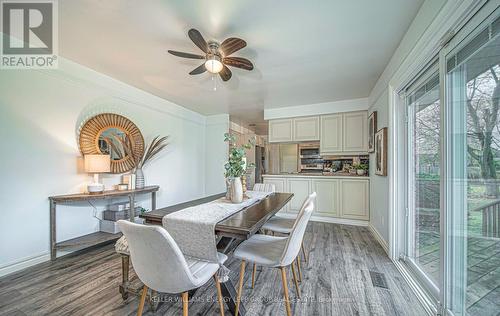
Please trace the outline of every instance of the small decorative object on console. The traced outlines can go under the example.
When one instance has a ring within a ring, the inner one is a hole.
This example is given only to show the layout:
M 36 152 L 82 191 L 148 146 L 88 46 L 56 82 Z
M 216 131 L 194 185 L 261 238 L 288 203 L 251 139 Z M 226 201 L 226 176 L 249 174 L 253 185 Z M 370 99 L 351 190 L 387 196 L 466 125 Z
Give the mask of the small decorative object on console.
M 128 190 L 128 184 L 124 183 L 119 183 L 121 184 L 116 185 L 116 189 L 119 191 L 123 191 Z
M 119 141 L 123 150 L 123 156 L 131 156 L 132 159 L 135 181 L 133 181 L 135 184 L 134 188 L 140 189 L 144 188 L 145 184 L 145 180 L 144 175 L 142 168 L 158 154 L 169 144 L 165 142 L 169 136 L 159 137 L 161 136 L 156 136 L 151 142 L 144 153 L 140 156 L 135 155 L 134 148 L 133 144 L 130 138 L 117 135 L 113 135 L 114 138 Z M 128 183 L 130 187 L 132 181 Z

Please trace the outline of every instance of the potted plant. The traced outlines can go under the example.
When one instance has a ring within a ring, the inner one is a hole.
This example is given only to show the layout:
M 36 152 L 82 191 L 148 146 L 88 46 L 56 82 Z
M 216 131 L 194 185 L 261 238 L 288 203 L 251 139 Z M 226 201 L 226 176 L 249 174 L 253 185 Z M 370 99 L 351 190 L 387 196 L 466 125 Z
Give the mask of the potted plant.
M 365 175 L 368 169 L 368 166 L 369 165 L 360 163 L 361 164 L 354 164 L 353 166 L 356 171 L 357 175 L 361 176 Z
M 255 144 L 255 140 L 251 139 L 245 144 L 237 147 L 236 137 L 229 133 L 224 133 L 224 141 L 229 143 L 230 147 L 228 161 L 224 164 L 226 181 L 228 185 L 228 193 L 227 197 L 234 203 L 241 203 L 243 200 L 243 188 L 241 178 L 246 173 L 246 169 L 256 166 L 252 163 L 247 165 L 246 160 L 246 150 L 250 149 Z

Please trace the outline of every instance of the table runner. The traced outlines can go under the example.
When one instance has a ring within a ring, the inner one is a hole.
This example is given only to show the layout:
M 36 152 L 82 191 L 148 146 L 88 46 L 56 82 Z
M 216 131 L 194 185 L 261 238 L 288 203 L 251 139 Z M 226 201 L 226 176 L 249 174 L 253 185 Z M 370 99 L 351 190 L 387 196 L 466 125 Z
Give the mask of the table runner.
M 247 191 L 248 198 L 239 204 L 234 204 L 224 198 L 203 204 L 187 208 L 164 216 L 162 222 L 164 227 L 177 243 L 183 253 L 188 256 L 211 262 L 218 263 L 215 229 L 216 224 L 241 210 L 262 200 L 268 196 L 271 192 Z
M 217 249 L 215 231 L 216 224 L 239 211 L 264 199 L 273 192 L 247 191 L 249 198 L 238 204 L 234 204 L 224 198 L 219 199 L 211 202 L 184 209 L 165 216 L 162 221 L 163 225 L 174 239 L 182 251 L 185 256 L 207 261 L 218 263 L 217 256 Z M 123 235 L 115 244 L 116 251 L 121 254 L 129 255 L 128 243 Z M 221 264 L 218 274 L 220 281 L 225 282 L 228 280 L 229 270 Z

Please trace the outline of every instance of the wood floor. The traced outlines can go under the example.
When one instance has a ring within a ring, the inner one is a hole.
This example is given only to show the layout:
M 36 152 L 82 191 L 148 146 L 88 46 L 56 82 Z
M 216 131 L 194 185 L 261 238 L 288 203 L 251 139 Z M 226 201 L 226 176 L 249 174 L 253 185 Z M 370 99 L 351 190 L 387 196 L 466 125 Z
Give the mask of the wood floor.
M 309 255 L 309 264 L 302 264 L 304 279 L 301 284 L 302 300 L 296 300 L 293 284 L 289 284 L 293 315 L 426 315 L 417 299 L 367 228 L 311 222 L 308 228 L 305 239 Z M 124 302 L 118 292 L 121 273 L 120 258 L 114 251 L 112 244 L 83 253 L 59 259 L 54 263 L 43 263 L 0 279 L 0 315 L 135 315 L 138 305 L 138 299 L 131 296 Z M 250 289 L 251 265 L 247 265 L 243 297 L 249 315 L 285 315 L 285 308 L 282 301 L 281 281 L 278 269 L 258 269 L 254 290 Z M 197 292 L 189 306 L 190 315 L 218 315 L 215 287 L 211 280 Z M 181 315 L 181 304 L 177 301 L 177 296 L 162 296 L 163 303 L 154 314 L 146 304 L 144 315 Z M 230 258 L 228 265 L 232 272 L 231 277 L 236 285 L 239 262 Z M 137 283 L 135 274 L 131 273 Z

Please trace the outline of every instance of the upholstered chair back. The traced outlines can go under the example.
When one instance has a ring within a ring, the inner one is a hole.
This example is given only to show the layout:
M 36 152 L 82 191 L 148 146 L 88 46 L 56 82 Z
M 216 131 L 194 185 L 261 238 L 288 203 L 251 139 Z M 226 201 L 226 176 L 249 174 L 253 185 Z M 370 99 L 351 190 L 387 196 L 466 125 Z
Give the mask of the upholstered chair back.
M 302 206 L 295 221 L 290 234 L 288 238 L 282 258 L 279 266 L 287 266 L 292 263 L 299 253 L 300 249 L 307 225 L 311 217 L 314 207 L 316 200 L 316 192 L 314 192 L 307 197 Z
M 187 263 L 180 249 L 174 240 L 164 228 L 160 226 L 149 226 L 138 224 L 123 220 L 119 220 L 118 224 L 128 243 L 129 247 L 130 255 L 134 270 L 139 278 L 145 285 L 160 292 L 173 293 L 180 293 L 188 290 L 192 288 L 195 282 Z
M 253 189 L 253 191 L 268 192 L 274 192 L 276 191 L 275 186 L 274 184 L 266 183 L 255 183 Z

